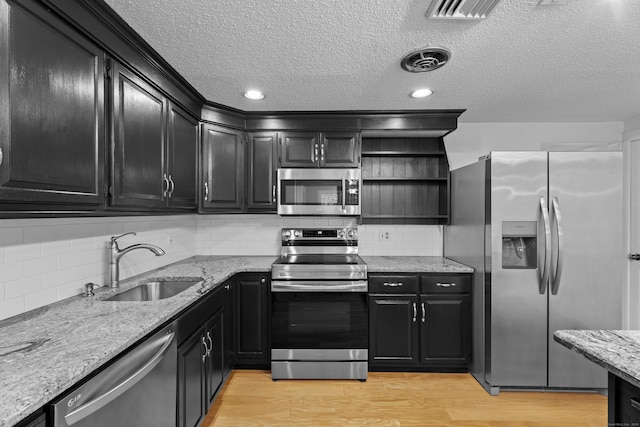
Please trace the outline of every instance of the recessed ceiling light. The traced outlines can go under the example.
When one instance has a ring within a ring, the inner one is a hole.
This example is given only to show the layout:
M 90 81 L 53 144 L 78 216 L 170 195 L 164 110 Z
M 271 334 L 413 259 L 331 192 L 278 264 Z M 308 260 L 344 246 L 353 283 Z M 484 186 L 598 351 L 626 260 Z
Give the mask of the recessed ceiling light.
M 252 100 L 260 100 L 264 98 L 265 97 L 263 93 L 257 90 L 249 90 L 244 93 L 245 97 Z
M 411 98 L 422 98 L 430 96 L 433 92 L 429 89 L 425 88 L 421 89 L 418 89 L 410 93 Z

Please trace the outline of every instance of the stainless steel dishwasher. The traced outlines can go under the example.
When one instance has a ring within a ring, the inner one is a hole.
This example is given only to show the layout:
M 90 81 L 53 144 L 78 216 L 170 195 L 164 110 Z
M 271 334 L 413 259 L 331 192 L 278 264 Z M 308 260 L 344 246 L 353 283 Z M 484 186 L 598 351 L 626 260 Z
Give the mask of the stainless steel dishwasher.
M 177 341 L 175 337 L 175 324 L 166 327 L 143 342 L 84 384 L 68 392 L 53 404 L 54 426 L 128 427 L 163 426 L 174 427 L 176 422 L 177 352 Z

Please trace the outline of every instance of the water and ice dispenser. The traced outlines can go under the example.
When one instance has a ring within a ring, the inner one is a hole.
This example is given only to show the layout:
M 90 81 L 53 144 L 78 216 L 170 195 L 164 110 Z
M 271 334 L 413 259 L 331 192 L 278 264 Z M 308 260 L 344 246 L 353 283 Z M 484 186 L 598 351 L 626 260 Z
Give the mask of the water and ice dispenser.
M 534 221 L 504 221 L 502 224 L 502 269 L 537 269 L 537 223 Z

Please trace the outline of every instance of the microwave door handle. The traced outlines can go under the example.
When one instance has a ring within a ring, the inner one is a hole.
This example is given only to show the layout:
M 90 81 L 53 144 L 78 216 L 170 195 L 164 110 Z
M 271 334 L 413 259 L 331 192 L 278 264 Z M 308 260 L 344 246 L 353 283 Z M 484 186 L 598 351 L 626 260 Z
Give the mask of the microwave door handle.
M 346 189 L 347 185 L 346 178 L 346 173 L 344 173 L 342 177 L 342 208 L 343 212 L 346 212 Z

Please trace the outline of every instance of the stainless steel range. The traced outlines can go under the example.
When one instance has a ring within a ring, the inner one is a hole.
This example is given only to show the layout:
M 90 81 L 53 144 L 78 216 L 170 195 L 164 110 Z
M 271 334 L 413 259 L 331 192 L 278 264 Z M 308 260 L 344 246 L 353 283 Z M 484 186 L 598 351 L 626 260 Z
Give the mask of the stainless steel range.
M 281 257 L 272 265 L 271 356 L 272 379 L 353 379 L 366 380 L 368 371 L 368 353 L 367 266 L 358 255 L 358 243 L 357 228 L 290 229 L 286 228 L 282 230 Z

